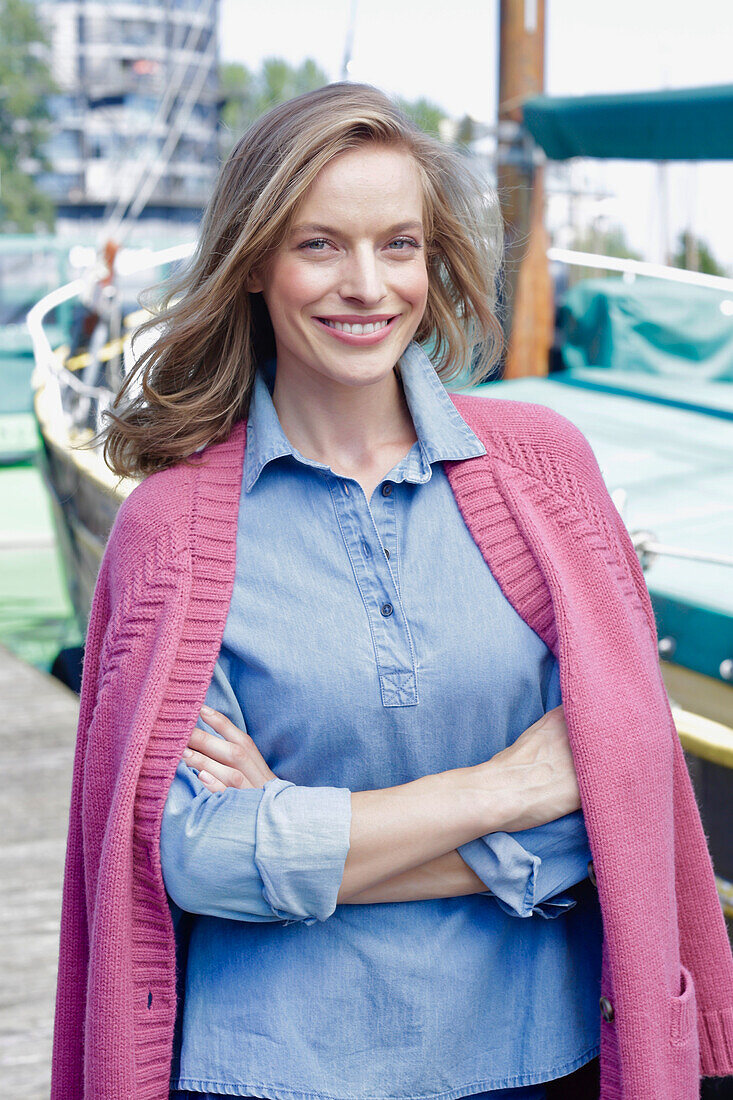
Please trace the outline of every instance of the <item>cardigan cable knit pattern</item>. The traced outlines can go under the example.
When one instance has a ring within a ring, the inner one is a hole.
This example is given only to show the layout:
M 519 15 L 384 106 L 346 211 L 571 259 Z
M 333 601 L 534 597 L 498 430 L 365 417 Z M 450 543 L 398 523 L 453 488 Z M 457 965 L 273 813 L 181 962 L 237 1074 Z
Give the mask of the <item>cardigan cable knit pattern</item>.
M 540 405 L 450 394 L 457 410 L 486 446 L 487 454 L 444 465 L 466 525 L 510 603 L 558 657 L 564 708 L 596 875 L 604 928 L 602 990 L 614 1007 L 613 1019 L 601 1021 L 601 1100 L 697 1100 L 700 1075 L 733 1074 L 733 963 L 702 825 L 659 669 L 654 618 L 641 567 L 585 437 L 566 418 Z M 52 1100 L 167 1100 L 176 1005 L 175 940 L 160 867 L 159 836 L 166 794 L 210 683 L 232 595 L 238 510 L 247 424 L 241 420 L 226 440 L 142 481 L 121 506 L 109 538 L 96 585 L 87 635 L 66 860 L 53 1060 Z

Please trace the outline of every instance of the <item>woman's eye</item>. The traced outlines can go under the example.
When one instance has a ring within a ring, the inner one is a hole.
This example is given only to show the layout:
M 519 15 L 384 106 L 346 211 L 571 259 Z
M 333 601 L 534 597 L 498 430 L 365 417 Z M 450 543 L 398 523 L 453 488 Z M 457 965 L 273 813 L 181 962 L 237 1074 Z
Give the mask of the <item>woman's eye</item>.
M 417 241 L 412 238 L 406 237 L 400 237 L 390 242 L 390 247 L 398 246 L 393 250 L 400 251 L 405 251 L 409 247 L 416 248 L 420 247 Z
M 322 251 L 329 245 L 329 241 L 323 238 L 320 238 L 304 242 L 300 247 L 300 248 L 305 250 Z

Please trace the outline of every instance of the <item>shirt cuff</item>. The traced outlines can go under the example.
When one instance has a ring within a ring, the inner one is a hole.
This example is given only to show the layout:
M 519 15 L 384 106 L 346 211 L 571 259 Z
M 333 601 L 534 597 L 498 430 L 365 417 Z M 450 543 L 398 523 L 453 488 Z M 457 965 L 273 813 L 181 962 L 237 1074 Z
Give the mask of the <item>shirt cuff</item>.
M 562 892 L 587 877 L 587 868 L 591 855 L 581 810 L 549 823 L 513 834 L 498 832 L 487 834 L 458 847 L 459 853 L 495 896 L 497 904 L 507 913 L 520 917 L 539 916 L 551 920 L 575 906 L 575 898 Z
M 466 863 L 490 889 L 500 907 L 510 914 L 521 917 L 531 917 L 534 908 L 537 878 L 541 862 L 539 857 L 531 854 L 508 833 L 496 832 L 478 838 L 458 847 L 459 852 Z
M 351 810 L 351 792 L 348 788 L 300 786 L 276 777 L 265 784 L 256 819 L 255 862 L 263 882 L 262 895 L 274 912 L 288 923 L 297 920 L 309 925 L 318 920 L 324 921 L 334 912 L 350 842 Z

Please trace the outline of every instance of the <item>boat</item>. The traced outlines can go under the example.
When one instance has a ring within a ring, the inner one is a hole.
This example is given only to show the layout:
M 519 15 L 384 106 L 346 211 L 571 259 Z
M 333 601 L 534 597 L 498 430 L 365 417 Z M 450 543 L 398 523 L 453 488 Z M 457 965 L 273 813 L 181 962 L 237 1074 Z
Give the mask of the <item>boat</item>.
M 131 336 L 148 313 L 136 302 L 141 290 L 167 276 L 174 265 L 188 257 L 195 247 L 193 241 L 161 250 L 127 248 L 116 255 L 114 283 L 108 281 L 109 269 L 104 263 L 91 267 L 84 276 L 52 291 L 34 306 L 27 317 L 35 352 L 35 365 L 32 377 L 33 409 L 41 444 L 37 459 L 50 499 L 69 592 L 82 638 L 86 633 L 91 601 L 104 548 L 119 505 L 137 482 L 117 478 L 104 463 L 101 450 L 84 447 L 104 423 L 102 416 L 133 363 Z M 53 349 L 44 325 L 45 316 L 71 302 L 85 301 L 84 316 L 95 320 L 72 347 L 66 342 Z M 60 655 L 60 671 L 68 670 L 67 686 L 80 690 L 80 653 Z M 108 288 L 107 311 L 99 312 L 99 291 Z

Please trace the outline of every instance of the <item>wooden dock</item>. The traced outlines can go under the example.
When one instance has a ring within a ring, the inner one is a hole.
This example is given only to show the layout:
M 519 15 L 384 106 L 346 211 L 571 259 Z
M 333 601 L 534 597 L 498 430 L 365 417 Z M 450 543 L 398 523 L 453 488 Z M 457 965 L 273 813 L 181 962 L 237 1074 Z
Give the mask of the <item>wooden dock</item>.
M 55 679 L 24 662 L 0 644 L 0 696 L 6 701 L 7 713 L 2 725 L 4 809 L 5 826 L 0 851 L 0 878 L 3 888 L 0 900 L 1 951 L 0 980 L 0 1070 L 5 1094 L 19 1100 L 48 1100 L 57 964 L 61 893 L 66 842 L 70 788 L 79 705 L 77 696 Z

